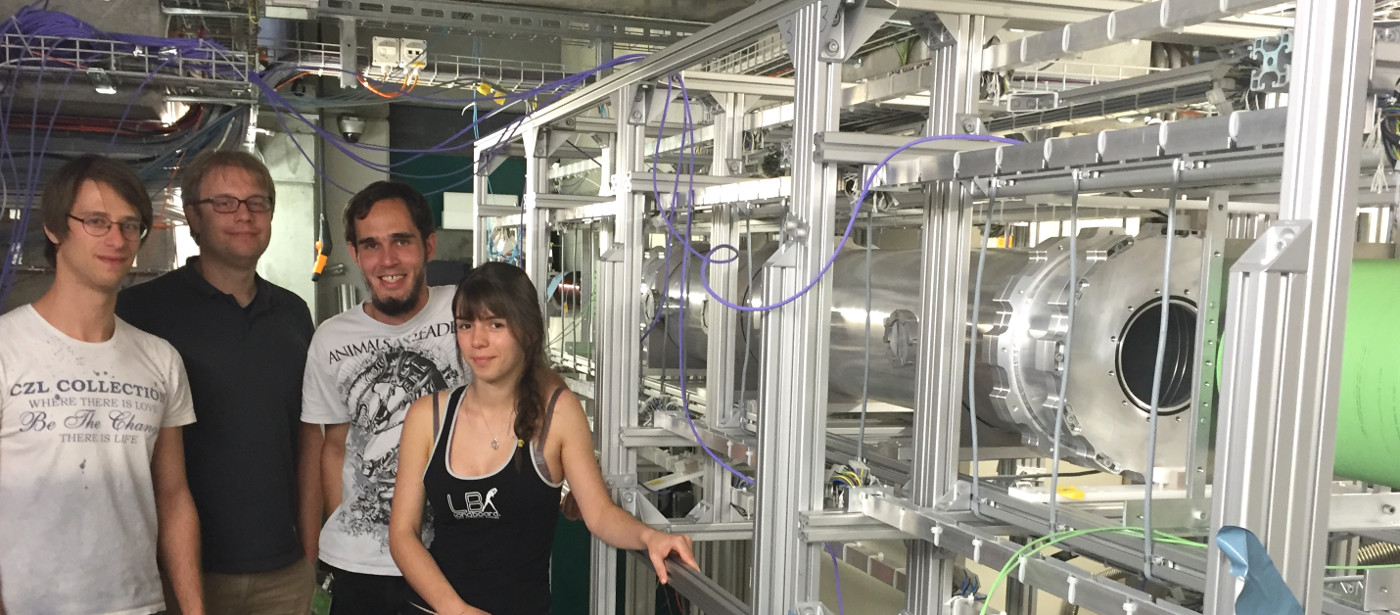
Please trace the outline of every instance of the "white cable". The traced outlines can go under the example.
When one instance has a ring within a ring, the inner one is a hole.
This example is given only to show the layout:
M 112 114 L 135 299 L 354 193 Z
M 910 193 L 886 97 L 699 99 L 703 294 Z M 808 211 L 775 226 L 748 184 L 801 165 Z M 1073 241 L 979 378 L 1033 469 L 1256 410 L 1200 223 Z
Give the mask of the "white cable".
M 747 372 L 750 360 L 752 331 L 752 314 L 745 312 L 739 313 L 740 321 L 740 326 L 744 327 L 744 351 L 740 375 L 739 397 L 741 402 L 747 390 Z M 745 237 L 744 241 L 745 249 L 747 285 L 747 294 L 752 298 L 754 275 L 752 256 L 753 238 L 751 227 L 752 215 L 745 218 Z
M 971 436 L 972 470 L 972 498 L 971 509 L 974 514 L 980 516 L 980 460 L 976 405 L 977 401 L 975 383 L 977 339 L 981 304 L 981 287 L 984 273 L 991 227 L 993 209 L 997 202 L 998 179 L 994 177 L 989 178 L 988 202 L 985 208 L 985 218 L 975 276 L 972 287 L 973 297 L 969 320 L 970 325 L 966 373 L 967 385 L 966 398 Z M 965 206 L 967 193 L 965 187 L 960 194 L 960 209 Z
M 1173 247 L 1175 236 L 1175 216 L 1183 162 L 1178 160 L 1173 163 L 1173 177 L 1169 197 L 1165 238 L 1163 276 L 1161 289 L 1159 333 L 1156 351 L 1152 393 L 1149 414 L 1149 435 L 1145 478 L 1144 521 L 1144 577 L 1152 580 L 1153 554 L 1152 499 L 1162 378 L 1162 371 L 1164 363 L 1171 301 L 1171 280 Z
M 1068 313 L 1063 348 L 1063 360 L 1058 393 L 1059 397 L 1053 429 L 1052 460 L 1050 483 L 1050 493 L 1049 528 L 1051 533 L 1059 531 L 1057 516 L 1059 469 L 1062 456 L 1061 445 L 1062 431 L 1067 402 L 1067 392 L 1070 372 L 1075 311 L 1079 286 L 1077 264 L 1078 205 L 1081 177 L 1080 170 L 1076 169 L 1072 173 L 1073 189 L 1070 205 L 1069 260 L 1069 288 L 1067 296 Z
M 863 448 L 865 443 L 869 396 L 869 386 L 871 354 L 870 350 L 872 319 L 871 313 L 872 307 L 872 284 L 873 272 L 872 259 L 873 207 L 867 211 L 866 217 L 867 221 L 865 243 L 865 262 L 866 266 L 865 285 L 864 361 L 858 438 L 856 458 L 864 463 Z

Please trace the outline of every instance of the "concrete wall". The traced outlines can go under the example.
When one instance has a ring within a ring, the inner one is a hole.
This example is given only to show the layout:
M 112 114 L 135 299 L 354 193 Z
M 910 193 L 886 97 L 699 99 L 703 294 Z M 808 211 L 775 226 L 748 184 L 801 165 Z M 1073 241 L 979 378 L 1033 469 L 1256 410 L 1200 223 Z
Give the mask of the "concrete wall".
M 329 179 L 319 177 L 317 184 L 325 201 L 334 247 L 328 261 L 328 270 L 338 265 L 345 267 L 341 275 L 326 274 L 316 284 L 316 307 L 314 315 L 318 323 L 338 313 L 337 286 L 348 284 L 355 288 L 360 301 L 369 297 L 362 274 L 351 259 L 345 243 L 344 211 L 352 194 L 376 181 L 389 179 L 388 173 L 368 168 L 331 146 L 321 143 L 322 168 Z M 355 115 L 366 119 L 366 127 L 359 144 L 388 147 L 389 143 L 389 127 L 386 107 L 361 107 L 354 110 Z M 356 155 L 380 165 L 388 165 L 389 152 L 352 148 Z M 322 119 L 322 127 L 335 133 L 338 114 L 327 113 Z
M 313 167 L 297 149 L 294 140 L 314 158 L 317 148 L 316 139 L 304 125 L 292 126 L 294 134 L 276 133 L 258 140 L 259 154 L 271 172 L 277 188 L 277 200 L 273 220 L 272 240 L 258 267 L 259 274 L 273 283 L 288 289 L 304 299 L 315 315 L 317 308 L 317 293 L 311 280 L 319 198 L 319 184 Z

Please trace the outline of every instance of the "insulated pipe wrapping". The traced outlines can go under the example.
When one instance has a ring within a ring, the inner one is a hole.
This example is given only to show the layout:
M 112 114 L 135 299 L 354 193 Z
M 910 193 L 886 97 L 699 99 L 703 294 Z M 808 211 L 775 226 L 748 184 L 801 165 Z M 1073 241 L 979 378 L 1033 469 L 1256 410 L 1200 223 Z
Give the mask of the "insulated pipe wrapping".
M 1400 488 L 1400 318 L 1395 311 L 1400 304 L 1400 260 L 1357 260 L 1353 266 L 1348 296 L 1336 436 L 1335 475 Z

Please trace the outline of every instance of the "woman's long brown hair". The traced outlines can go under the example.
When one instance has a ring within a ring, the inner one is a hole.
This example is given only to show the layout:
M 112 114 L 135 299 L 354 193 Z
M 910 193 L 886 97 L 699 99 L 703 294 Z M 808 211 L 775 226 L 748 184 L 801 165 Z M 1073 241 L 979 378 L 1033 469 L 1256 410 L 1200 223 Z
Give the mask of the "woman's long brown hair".
M 453 302 L 453 314 L 460 321 L 472 321 L 486 314 L 505 320 L 522 351 L 524 368 L 516 387 L 516 415 L 514 427 L 517 438 L 529 443 L 540 427 L 544 408 L 544 400 L 541 391 L 542 377 L 548 369 L 544 351 L 545 326 L 535 286 L 523 270 L 507 263 L 491 262 L 476 267 L 466 274 L 458 285 Z

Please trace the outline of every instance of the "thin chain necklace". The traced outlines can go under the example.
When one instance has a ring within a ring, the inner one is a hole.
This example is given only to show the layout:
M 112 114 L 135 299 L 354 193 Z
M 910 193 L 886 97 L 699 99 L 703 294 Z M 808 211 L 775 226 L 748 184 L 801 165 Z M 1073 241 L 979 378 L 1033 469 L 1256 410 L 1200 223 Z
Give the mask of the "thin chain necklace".
M 497 450 L 499 447 L 499 440 L 495 434 L 496 433 L 485 419 L 484 411 L 479 413 L 479 417 L 489 433 L 487 434 L 492 436 L 490 445 L 493 450 Z M 512 410 L 511 416 L 512 420 L 514 416 L 514 410 Z M 508 425 L 513 421 L 508 421 Z

